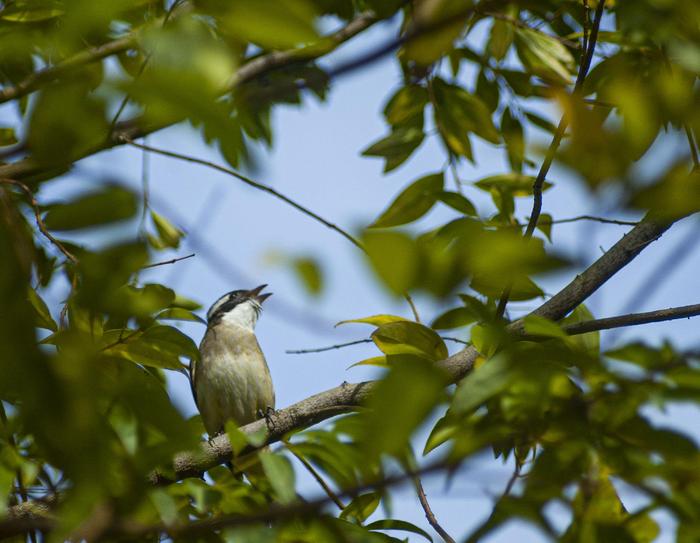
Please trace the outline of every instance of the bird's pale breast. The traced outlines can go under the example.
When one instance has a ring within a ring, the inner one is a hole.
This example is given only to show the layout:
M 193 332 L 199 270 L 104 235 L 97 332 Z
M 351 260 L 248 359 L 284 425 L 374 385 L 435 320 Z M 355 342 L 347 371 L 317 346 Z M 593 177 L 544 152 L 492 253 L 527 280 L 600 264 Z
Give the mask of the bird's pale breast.
M 201 359 L 197 364 L 194 382 L 197 403 L 207 432 L 211 435 L 221 432 L 226 421 L 231 419 L 241 426 L 258 419 L 258 411 L 274 408 L 275 398 L 270 373 L 263 354 L 253 332 L 238 326 L 222 322 L 207 330 L 200 346 Z

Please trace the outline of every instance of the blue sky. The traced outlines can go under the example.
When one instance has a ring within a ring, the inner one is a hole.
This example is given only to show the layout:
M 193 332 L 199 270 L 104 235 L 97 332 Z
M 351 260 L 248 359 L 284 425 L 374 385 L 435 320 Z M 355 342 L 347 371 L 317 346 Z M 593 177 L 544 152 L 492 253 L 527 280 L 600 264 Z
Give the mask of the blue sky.
M 333 328 L 336 321 L 379 313 L 409 314 L 408 306 L 382 292 L 359 251 L 345 239 L 283 203 L 232 178 L 203 167 L 152 154 L 148 166 L 153 208 L 190 232 L 196 243 L 186 244 L 171 256 L 198 253 L 194 258 L 144 272 L 142 281 L 161 282 L 207 306 L 225 291 L 267 283 L 274 296 L 267 302 L 257 333 L 273 374 L 278 409 L 343 382 L 369 379 L 377 375 L 372 368 L 345 369 L 354 362 L 377 353 L 370 344 L 317 354 L 289 355 L 287 349 L 325 346 L 368 336 L 370 330 L 360 324 Z M 387 132 L 380 113 L 387 96 L 401 83 L 398 68 L 389 58 L 339 80 L 323 105 L 308 96 L 302 108 L 281 107 L 274 113 L 274 150 L 258 153 L 259 169 L 254 176 L 344 228 L 355 232 L 375 218 L 401 189 L 416 178 L 441 169 L 446 158 L 435 137 L 428 140 L 408 163 L 386 177 L 382 173 L 382 160 L 360 157 L 360 151 Z M 696 303 L 693 293 L 700 291 L 699 256 L 693 245 L 682 259 L 676 255 L 650 291 L 636 293 L 637 286 L 682 242 L 698 228 L 693 218 L 682 221 L 594 295 L 588 304 L 597 317 L 619 314 L 634 295 L 636 311 Z M 448 493 L 440 476 L 426 480 L 427 495 L 439 520 L 454 537 L 462 537 L 489 512 L 492 501 L 503 489 L 511 471 L 485 456 L 461 471 L 454 479 Z M 141 182 L 142 152 L 125 146 L 85 160 L 64 180 L 48 184 L 38 196 L 46 202 L 90 185 L 103 176 L 138 188 Z M 556 186 L 545 194 L 543 210 L 558 219 L 589 213 L 629 219 L 611 209 L 611 195 L 593 200 L 573 176 L 555 166 L 548 177 Z M 622 235 L 627 227 L 578 223 L 555 227 L 554 246 L 585 264 L 591 262 Z M 637 338 L 654 344 L 669 337 L 685 348 L 697 347 L 697 321 L 685 320 L 641 326 L 624 332 L 615 341 Z M 318 258 L 324 270 L 324 294 L 317 299 L 310 297 L 287 267 L 270 263 L 270 252 Z M 203 145 L 197 133 L 182 125 L 148 137 L 148 144 L 223 163 L 216 151 Z M 459 175 L 467 182 L 507 170 L 503 150 L 479 144 L 475 148 L 477 165 L 462 164 Z M 394 513 L 430 530 L 410 487 L 395 492 Z M 196 412 L 185 377 L 175 374 L 169 382 L 173 400 L 187 416 Z M 697 408 L 679 406 L 656 416 L 659 421 L 692 430 Z M 520 523 L 513 523 L 488 541 L 541 541 L 541 535 Z M 388 27 L 372 28 L 368 42 L 342 49 L 329 63 L 349 57 L 388 35 Z M 466 185 L 466 193 L 484 215 L 494 211 L 486 194 Z M 430 321 L 443 307 L 419 295 L 416 300 L 423 320 Z M 551 294 L 573 277 L 573 273 L 544 280 L 544 289 Z M 436 208 L 418 226 L 429 226 L 449 217 L 450 211 Z M 321 490 L 298 468 L 303 493 L 315 497 Z M 517 316 L 537 305 L 536 301 L 511 305 L 511 315 Z M 204 331 L 202 325 L 186 325 L 182 328 L 198 342 Z M 675 151 L 675 144 L 660 147 L 655 156 L 663 159 Z M 522 200 L 518 217 L 528 216 L 530 201 Z M 536 133 L 536 141 L 547 144 L 542 133 Z M 608 334 L 603 334 L 604 345 L 611 346 Z M 637 498 L 623 494 L 630 505 Z

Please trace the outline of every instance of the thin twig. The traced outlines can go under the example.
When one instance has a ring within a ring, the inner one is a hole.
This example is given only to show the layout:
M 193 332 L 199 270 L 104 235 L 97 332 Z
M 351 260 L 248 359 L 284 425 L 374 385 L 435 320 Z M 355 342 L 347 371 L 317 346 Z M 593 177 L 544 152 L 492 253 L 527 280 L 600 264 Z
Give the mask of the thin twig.
M 561 119 L 537 176 L 533 184 L 533 207 L 524 236 L 525 240 L 531 238 L 537 226 L 542 207 L 542 195 L 544 182 L 568 125 L 568 120 L 564 114 Z M 573 92 L 574 96 L 578 94 L 590 67 L 606 0 L 600 0 L 595 15 L 589 38 L 588 48 L 585 52 L 580 65 Z M 500 319 L 504 314 L 512 288 L 509 284 L 504 290 L 497 307 L 496 314 Z
M 341 511 L 345 509 L 345 505 L 312 465 L 300 454 L 294 450 L 294 446 L 290 441 L 285 438 L 282 441 L 290 452 L 302 464 L 321 487 L 329 498 Z
M 160 266 L 173 264 L 177 262 L 191 258 L 195 256 L 195 252 L 190 254 L 182 257 L 179 257 L 165 261 L 158 262 L 151 264 L 145 265 L 140 269 L 145 269 L 152 268 Z
M 692 130 L 690 126 L 685 122 L 684 128 L 688 141 L 691 155 L 694 167 L 694 169 L 700 169 L 700 159 L 698 155 L 698 147 L 696 139 Z
M 366 338 L 345 343 L 332 345 L 326 347 L 305 349 L 293 350 L 286 350 L 285 354 L 304 354 L 325 352 L 359 344 L 373 343 L 372 338 Z M 442 340 L 450 341 L 466 345 L 468 344 L 468 342 L 457 338 L 444 336 L 440 336 Z
M 41 232 L 49 241 L 52 244 L 72 262 L 72 263 L 77 264 L 78 260 L 64 245 L 51 234 L 46 227 L 41 216 L 38 203 L 29 187 L 23 183 L 19 181 L 11 179 L 0 179 L 0 183 L 12 185 L 21 189 L 26 195 L 33 210 L 38 228 Z
M 364 252 L 364 248 L 360 242 L 350 234 L 341 228 L 276 190 L 269 186 L 258 182 L 234 170 L 203 159 L 198 158 L 135 142 L 129 138 L 124 137 L 123 141 L 135 147 L 146 151 L 181 160 L 202 165 L 234 177 L 250 186 L 268 193 L 290 205 L 301 212 L 340 234 Z
M 605 318 L 586 321 L 568 325 L 562 328 L 566 333 L 572 335 L 576 335 L 596 331 L 644 324 L 658 322 L 688 318 L 700 315 L 700 304 L 683 306 L 640 313 L 635 313 Z
M 439 523 L 432 510 L 426 496 L 420 477 L 416 474 L 413 479 L 419 501 L 424 511 L 427 521 L 433 528 L 443 539 L 447 543 L 457 543 Z
M 415 322 L 419 323 L 421 322 L 419 314 L 417 310 L 417 308 L 410 294 L 406 293 L 405 292 L 404 297 L 408 303 L 413 314 L 415 321 Z

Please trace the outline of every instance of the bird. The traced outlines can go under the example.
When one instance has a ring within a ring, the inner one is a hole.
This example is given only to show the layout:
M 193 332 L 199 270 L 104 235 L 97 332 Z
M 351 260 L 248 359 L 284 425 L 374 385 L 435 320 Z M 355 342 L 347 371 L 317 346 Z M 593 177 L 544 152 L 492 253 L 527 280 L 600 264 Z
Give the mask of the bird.
M 262 310 L 262 304 L 273 293 L 261 293 L 268 285 L 264 284 L 250 290 L 234 290 L 219 297 L 207 311 L 207 328 L 199 347 L 200 359 L 192 362 L 190 371 L 192 391 L 204 425 L 210 439 L 224 432 L 226 422 L 230 420 L 240 427 L 261 418 L 275 407 L 275 395 L 269 368 L 255 334 L 255 327 Z

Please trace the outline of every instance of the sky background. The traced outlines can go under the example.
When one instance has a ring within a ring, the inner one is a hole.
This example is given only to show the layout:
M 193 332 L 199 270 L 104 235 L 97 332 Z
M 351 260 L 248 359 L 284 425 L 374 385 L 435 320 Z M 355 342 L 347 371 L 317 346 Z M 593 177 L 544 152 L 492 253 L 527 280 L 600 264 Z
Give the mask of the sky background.
M 141 281 L 162 283 L 199 302 L 206 308 L 225 291 L 268 283 L 272 292 L 256 332 L 270 366 L 280 408 L 342 383 L 376 377 L 374 368 L 345 369 L 352 363 L 378 353 L 372 345 L 361 345 L 317 354 L 291 355 L 284 350 L 325 346 L 367 337 L 372 328 L 355 324 L 334 328 L 337 321 L 380 313 L 411 315 L 404 301 L 385 295 L 358 250 L 342 237 L 267 194 L 251 188 L 233 178 L 198 165 L 151 154 L 146 163 L 153 208 L 190 233 L 180 250 L 155 256 L 158 261 L 195 252 L 195 258 L 145 271 Z M 270 185 L 343 228 L 355 233 L 373 220 L 406 185 L 421 176 L 442 169 L 446 155 L 433 135 L 404 166 L 384 177 L 381 159 L 360 157 L 361 150 L 388 132 L 380 113 L 388 96 L 400 85 L 400 72 L 390 57 L 340 79 L 334 85 L 325 104 L 308 95 L 302 108 L 282 107 L 274 110 L 274 148 L 268 152 L 260 149 L 254 179 Z M 596 317 L 696 303 L 700 284 L 700 257 L 696 249 L 697 222 L 693 218 L 682 221 L 603 287 L 587 303 Z M 444 477 L 429 477 L 424 481 L 430 503 L 441 524 L 458 540 L 486 517 L 512 471 L 486 455 L 465 466 L 453 479 L 448 493 Z M 43 185 L 39 197 L 44 204 L 94 185 L 96 180 L 112 179 L 138 189 L 142 181 L 143 153 L 135 148 L 121 147 L 84 160 L 66 178 Z M 622 219 L 636 219 L 615 211 L 610 193 L 592 200 L 579 180 L 555 165 L 548 177 L 556 186 L 545 194 L 543 211 L 561 219 L 587 213 Z M 554 227 L 554 245 L 584 267 L 610 247 L 629 227 L 578 222 Z M 475 144 L 476 165 L 465 163 L 458 169 L 467 195 L 484 216 L 494 212 L 489 196 L 468 184 L 491 174 L 508 172 L 503 149 Z M 681 347 L 698 348 L 697 322 L 691 319 L 636 327 L 617 336 L 605 331 L 602 336 L 604 348 L 635 337 L 656 345 L 668 337 Z M 215 149 L 207 148 L 195 130 L 181 125 L 148 137 L 148 144 L 225 164 Z M 319 259 L 324 273 L 324 291 L 319 298 L 310 297 L 288 266 L 273 263 L 270 253 Z M 393 514 L 413 522 L 432 532 L 410 486 L 394 491 Z M 681 405 L 653 415 L 660 423 L 679 426 L 698 439 L 698 409 Z M 362 43 L 346 46 L 327 60 L 329 66 L 352 57 L 388 37 L 393 27 L 382 24 L 370 30 Z M 197 413 L 185 376 L 174 374 L 169 381 L 173 401 L 187 416 Z M 545 537 L 523 523 L 513 522 L 487 541 L 543 541 Z M 678 154 L 678 141 L 661 145 L 639 171 L 645 175 Z M 418 295 L 416 299 L 422 320 L 428 322 L 447 308 L 459 305 L 456 299 L 438 303 Z M 423 229 L 450 218 L 455 212 L 437 207 L 417 224 Z M 540 281 L 546 293 L 554 293 L 574 276 L 574 271 Z M 318 496 L 321 489 L 297 465 L 302 495 Z M 119 235 L 134 235 L 134 226 L 107 231 L 87 241 L 98 244 Z M 518 316 L 540 304 L 535 301 L 510 304 L 510 317 Z M 198 342 L 204 333 L 203 325 L 189 324 L 180 327 Z M 670 519 L 659 515 L 664 531 L 661 541 L 673 541 Z M 624 502 L 633 509 L 641 501 L 620 486 Z M 517 217 L 528 217 L 531 200 L 522 199 Z M 556 508 L 551 511 L 557 525 L 565 526 L 566 516 Z M 536 142 L 547 145 L 546 134 L 530 131 Z M 0 109 L 0 120 L 15 115 L 6 107 Z M 544 110 L 555 123 L 559 114 Z M 57 309 L 61 292 L 52 293 Z M 652 277 L 642 291 L 637 290 Z

